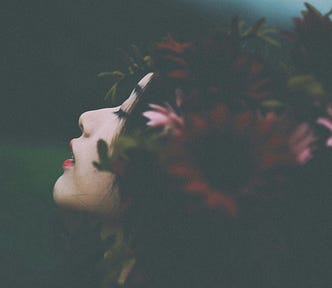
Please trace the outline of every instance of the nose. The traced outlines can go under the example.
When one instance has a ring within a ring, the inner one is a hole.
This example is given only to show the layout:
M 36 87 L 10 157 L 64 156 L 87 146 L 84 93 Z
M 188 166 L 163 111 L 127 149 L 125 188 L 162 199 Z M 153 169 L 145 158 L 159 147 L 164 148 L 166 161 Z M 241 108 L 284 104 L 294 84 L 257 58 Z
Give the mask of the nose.
M 88 137 L 91 135 L 93 127 L 93 125 L 96 121 L 96 110 L 92 110 L 92 111 L 83 112 L 79 118 L 78 124 L 82 132 L 83 136 Z
M 79 126 L 82 132 L 83 136 L 88 137 L 90 136 L 96 131 L 107 123 L 113 122 L 118 119 L 114 112 L 118 110 L 119 107 L 116 107 L 112 108 L 106 108 L 84 112 L 79 118 Z

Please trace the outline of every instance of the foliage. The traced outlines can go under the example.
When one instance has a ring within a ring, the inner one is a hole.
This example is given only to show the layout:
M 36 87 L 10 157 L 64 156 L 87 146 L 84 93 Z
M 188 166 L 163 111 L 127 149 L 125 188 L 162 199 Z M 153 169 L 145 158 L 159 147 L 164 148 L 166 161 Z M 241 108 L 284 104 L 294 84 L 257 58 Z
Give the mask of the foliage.
M 133 45 L 132 56 L 124 54 L 128 67 L 126 72 L 118 71 L 101 73 L 100 76 L 110 76 L 115 82 L 107 94 L 114 102 L 119 95 L 119 88 L 147 72 L 154 71 L 152 84 L 140 101 L 141 107 L 128 120 L 129 128 L 111 146 L 102 140 L 98 142 L 99 162 L 94 162 L 95 167 L 115 173 L 118 179 L 122 199 L 127 205 L 124 210 L 125 232 L 106 256 L 112 270 L 107 281 L 115 281 L 121 273 L 122 265 L 133 265 L 133 256 L 142 266 L 152 286 L 159 287 L 179 285 L 183 287 L 202 287 L 215 277 L 226 287 L 231 283 L 243 287 L 245 280 L 235 281 L 228 266 L 233 257 L 240 260 L 249 250 L 241 250 L 241 244 L 234 240 L 228 242 L 228 235 L 254 233 L 270 233 L 270 229 L 276 229 L 278 236 L 285 240 L 290 235 L 279 226 L 294 227 L 303 225 L 290 207 L 299 201 L 305 211 L 308 202 L 305 194 L 300 200 L 296 187 L 306 190 L 302 185 L 304 171 L 331 148 L 332 89 L 330 78 L 331 73 L 332 25 L 329 16 L 331 12 L 323 15 L 308 3 L 301 18 L 294 18 L 294 31 L 281 33 L 291 42 L 289 61 L 274 66 L 269 64 L 260 46 L 282 50 L 282 44 L 270 35 L 278 30 L 263 27 L 265 19 L 261 18 L 248 27 L 237 17 L 233 18 L 228 29 L 197 40 L 178 42 L 170 35 L 155 45 L 155 49 L 145 56 Z M 278 255 L 273 258 L 260 260 L 258 269 L 263 270 L 279 261 Z M 179 246 L 187 256 L 180 260 L 174 259 Z M 213 260 L 220 262 L 221 272 L 214 270 Z M 211 271 L 202 271 L 202 264 L 206 262 L 210 264 Z M 264 245 L 275 247 L 269 239 L 263 239 Z M 256 245 L 253 253 L 264 253 Z M 188 263 L 194 272 L 185 270 Z M 197 276 L 199 281 L 184 278 Z M 185 247 L 188 238 L 191 242 L 189 248 Z M 253 265 L 255 256 L 247 260 Z M 237 250 L 227 254 L 234 246 Z M 223 233 L 223 227 L 231 234 Z M 126 241 L 129 234 L 132 242 Z
M 98 74 L 98 77 L 109 78 L 113 84 L 106 94 L 105 96 L 105 100 L 111 100 L 111 103 L 117 103 L 118 99 L 115 98 L 122 93 L 121 89 L 125 86 L 133 87 L 140 77 L 144 75 L 154 69 L 154 64 L 151 56 L 147 55 L 144 56 L 138 47 L 133 44 L 129 53 L 122 51 L 123 58 L 124 62 L 128 65 L 127 70 L 123 71 L 118 70 L 110 72 L 102 72 Z

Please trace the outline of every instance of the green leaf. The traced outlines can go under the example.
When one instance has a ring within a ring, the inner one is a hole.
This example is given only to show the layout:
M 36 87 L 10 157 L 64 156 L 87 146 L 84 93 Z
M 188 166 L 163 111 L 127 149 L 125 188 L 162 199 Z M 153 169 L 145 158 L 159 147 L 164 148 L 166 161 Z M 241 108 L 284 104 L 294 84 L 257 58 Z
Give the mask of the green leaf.
M 268 108 L 279 108 L 283 106 L 284 106 L 283 103 L 277 100 L 270 99 L 272 100 L 267 100 L 262 102 L 262 106 Z
M 115 151 L 118 151 L 118 155 L 124 156 L 125 153 L 130 149 L 134 148 L 138 146 L 138 143 L 135 138 L 128 136 L 121 136 L 115 143 Z
M 129 275 L 129 274 L 132 270 L 136 262 L 136 260 L 135 258 L 131 258 L 123 263 L 123 267 L 118 279 L 118 284 L 122 286 L 123 285 L 124 285 Z
M 101 72 L 97 74 L 97 77 L 112 77 L 112 72 Z
M 139 70 L 139 65 L 136 63 L 132 63 L 131 67 L 130 65 L 128 69 L 130 75 L 136 74 L 134 73 Z
M 264 36 L 260 36 L 261 38 L 270 44 L 274 46 L 280 46 L 280 43 L 276 40 L 269 36 L 265 35 Z
M 290 78 L 288 82 L 288 85 L 291 89 L 305 92 L 313 96 L 324 96 L 325 94 L 322 84 L 316 80 L 313 76 L 309 75 L 298 75 L 300 76 L 295 76 Z
M 244 32 L 243 36 L 248 38 L 251 37 L 256 36 L 259 30 L 264 23 L 265 25 L 266 19 L 263 17 L 258 20 L 250 27 Z
M 124 73 L 120 71 L 113 71 L 112 74 L 113 77 L 119 80 L 121 80 L 125 78 L 125 73 Z
M 308 10 L 321 17 L 322 15 L 318 9 L 317 9 L 312 5 L 306 2 L 304 4 Z
M 125 78 L 125 74 L 123 72 L 115 70 L 116 71 L 108 72 L 102 72 L 96 75 L 99 77 L 111 77 L 116 79 L 117 80 L 123 80 L 121 79 Z
M 274 33 L 278 33 L 279 30 L 274 28 L 265 28 L 267 29 L 263 29 L 259 30 L 258 35 L 264 35 Z
M 116 82 L 106 94 L 105 99 L 106 100 L 110 98 L 111 98 L 112 102 L 113 101 L 115 100 L 118 86 L 118 82 Z
M 153 58 L 149 55 L 148 55 L 143 58 L 143 59 L 146 64 L 149 68 L 153 68 L 154 66 Z

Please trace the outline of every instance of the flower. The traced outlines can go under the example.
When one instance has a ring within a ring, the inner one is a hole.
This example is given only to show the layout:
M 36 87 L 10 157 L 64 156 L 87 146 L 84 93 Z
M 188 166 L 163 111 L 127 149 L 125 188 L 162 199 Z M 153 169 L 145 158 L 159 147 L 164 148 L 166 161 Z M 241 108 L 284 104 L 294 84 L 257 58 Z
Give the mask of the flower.
M 156 63 L 159 68 L 161 74 L 173 79 L 189 79 L 189 73 L 188 66 L 186 60 L 186 53 L 192 48 L 192 43 L 187 42 L 185 43 L 181 43 L 177 42 L 173 39 L 171 35 L 168 35 L 166 40 L 158 43 L 156 46 L 157 57 L 156 58 Z
M 191 106 L 207 108 L 208 109 L 221 102 L 228 105 L 231 109 L 255 108 L 267 97 L 272 96 L 271 85 L 271 78 L 265 65 L 258 57 L 251 53 L 241 51 L 236 44 L 235 46 L 228 35 L 218 35 L 214 38 L 210 38 L 198 46 L 195 57 L 191 63 L 191 73 L 195 82 L 194 87 L 187 102 L 191 102 Z
M 169 173 L 180 181 L 180 190 L 199 197 L 208 209 L 223 209 L 228 215 L 235 216 L 238 210 L 237 198 L 245 194 L 255 194 L 255 189 L 258 183 L 265 183 L 264 175 L 270 171 L 277 171 L 277 168 L 295 164 L 294 158 L 288 148 L 288 140 L 285 126 L 282 125 L 281 120 L 271 117 L 267 118 L 259 116 L 249 110 L 238 113 L 234 113 L 221 103 L 204 114 L 189 114 L 183 127 L 183 131 L 173 138 L 170 146 L 168 168 Z
M 157 63 L 161 75 L 171 80 L 177 80 L 173 88 L 182 88 L 184 92 L 184 105 L 190 109 L 199 110 L 209 109 L 217 103 L 222 102 L 236 109 L 245 107 L 256 108 L 263 100 L 272 95 L 271 88 L 271 78 L 264 63 L 251 53 L 241 51 L 239 43 L 235 43 L 233 35 L 229 34 L 219 34 L 205 40 L 193 43 L 176 43 L 170 35 L 167 42 L 158 43 L 156 47 Z
M 149 104 L 149 107 L 153 109 L 143 113 L 144 118 L 145 117 L 149 119 L 148 120 L 147 125 L 151 127 L 163 127 L 164 131 L 166 132 L 170 130 L 174 133 L 174 134 L 179 135 L 180 131 L 184 124 L 184 120 L 178 115 L 176 113 L 174 109 L 169 105 L 165 107 L 159 105 L 153 104 Z
M 295 130 L 293 134 L 291 135 L 290 140 L 290 146 L 291 150 L 295 156 L 299 164 L 304 164 L 310 160 L 313 156 L 313 150 L 316 150 L 315 149 L 314 145 L 317 139 L 312 129 L 309 125 L 308 123 L 301 123 Z
M 178 54 L 184 53 L 191 45 L 190 43 L 182 43 L 176 42 L 170 34 L 168 34 L 167 37 L 166 41 L 160 42 L 157 45 L 157 49 L 164 50 L 168 50 Z

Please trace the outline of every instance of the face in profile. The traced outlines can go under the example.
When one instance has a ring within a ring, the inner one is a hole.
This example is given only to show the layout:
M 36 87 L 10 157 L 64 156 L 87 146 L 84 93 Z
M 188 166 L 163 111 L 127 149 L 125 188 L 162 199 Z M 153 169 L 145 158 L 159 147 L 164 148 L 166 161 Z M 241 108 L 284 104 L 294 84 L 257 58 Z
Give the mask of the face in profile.
M 78 138 L 72 139 L 70 145 L 72 151 L 73 157 L 64 161 L 63 166 L 64 172 L 58 179 L 55 184 L 53 194 L 55 202 L 58 206 L 99 213 L 116 215 L 119 205 L 119 195 L 118 188 L 115 183 L 115 175 L 110 172 L 98 170 L 92 163 L 99 160 L 97 148 L 97 142 L 101 139 L 110 144 L 121 134 L 125 125 L 126 119 L 120 115 L 130 113 L 134 107 L 138 99 L 140 92 L 145 89 L 154 74 L 150 73 L 139 81 L 138 86 L 140 87 L 134 89 L 128 99 L 119 106 L 111 108 L 107 108 L 85 112 L 79 117 L 79 125 L 82 131 L 82 135 Z M 112 154 L 112 144 L 110 151 Z

